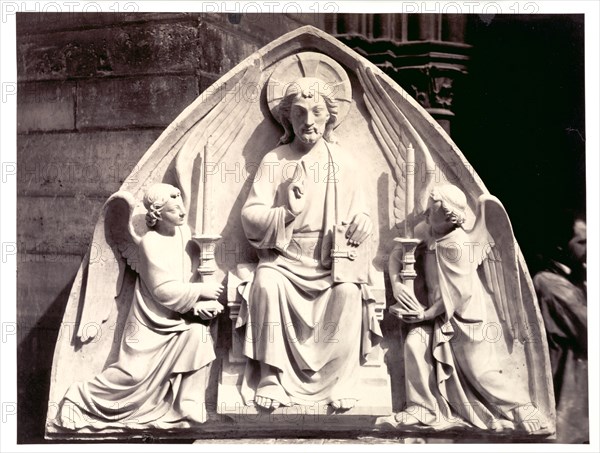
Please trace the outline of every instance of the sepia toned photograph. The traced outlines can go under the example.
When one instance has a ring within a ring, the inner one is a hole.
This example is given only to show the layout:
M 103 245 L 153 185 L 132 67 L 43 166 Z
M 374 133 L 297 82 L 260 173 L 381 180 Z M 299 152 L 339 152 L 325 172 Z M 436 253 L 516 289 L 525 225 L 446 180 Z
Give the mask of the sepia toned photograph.
M 325 451 L 343 445 L 360 449 L 426 448 L 430 451 L 463 451 L 469 443 L 491 451 L 582 445 L 597 449 L 597 365 L 593 352 L 588 367 L 588 343 L 597 344 L 597 304 L 588 304 L 587 222 L 597 227 L 596 174 L 590 171 L 590 137 L 597 146 L 597 89 L 590 95 L 590 79 L 589 32 L 598 26 L 598 6 L 557 11 L 546 2 L 373 2 L 373 9 L 341 2 L 186 2 L 171 9 L 163 2 L 3 2 L 2 27 L 11 27 L 12 48 L 2 41 L 2 61 L 14 66 L 2 74 L 2 194 L 15 204 L 14 238 L 2 233 L 2 299 L 15 318 L 2 316 L 2 437 L 12 436 L 15 451 L 29 446 L 83 448 L 123 444 L 135 451 L 165 444 L 234 451 L 252 444 L 260 450 L 291 445 Z M 16 378 L 16 395 L 4 394 L 10 371 Z M 8 281 L 16 288 L 14 297 L 3 295 Z

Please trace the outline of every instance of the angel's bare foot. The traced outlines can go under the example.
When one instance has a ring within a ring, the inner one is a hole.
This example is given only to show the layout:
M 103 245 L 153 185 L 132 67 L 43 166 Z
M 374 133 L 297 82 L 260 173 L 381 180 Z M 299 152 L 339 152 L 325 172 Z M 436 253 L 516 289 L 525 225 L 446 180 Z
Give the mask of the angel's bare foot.
M 356 405 L 357 400 L 352 398 L 346 398 L 342 399 L 336 400 L 330 403 L 333 409 L 336 410 L 348 410 L 352 408 Z
M 525 431 L 530 434 L 539 431 L 542 427 L 541 423 L 537 420 L 528 420 L 521 422 L 518 426 Z
M 270 398 L 260 396 L 256 396 L 255 399 L 255 404 L 260 407 L 264 409 L 270 410 L 273 409 L 277 409 L 282 404 L 278 401 L 274 400 Z
M 414 426 L 420 424 L 421 424 L 420 420 L 418 419 L 413 415 L 408 412 L 404 411 L 402 411 L 397 414 L 396 414 L 395 418 L 396 422 L 400 425 L 407 426 Z
M 528 404 L 517 407 L 514 411 L 516 426 L 530 434 L 539 431 L 548 426 L 547 420 L 545 418 L 537 408 L 532 404 Z
M 490 425 L 490 430 L 497 432 L 502 432 L 508 430 L 513 430 L 516 428 L 515 427 L 514 423 L 510 422 L 509 420 L 499 419 L 494 419 Z

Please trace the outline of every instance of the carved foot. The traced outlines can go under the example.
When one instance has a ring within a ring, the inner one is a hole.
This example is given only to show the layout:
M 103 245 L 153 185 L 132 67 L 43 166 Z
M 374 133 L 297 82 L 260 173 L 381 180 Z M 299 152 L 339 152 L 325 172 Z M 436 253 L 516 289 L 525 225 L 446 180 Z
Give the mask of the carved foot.
M 375 422 L 375 426 L 381 428 L 386 428 L 390 427 L 394 429 L 397 429 L 399 425 L 395 418 L 396 417 L 392 414 L 393 415 L 382 417 L 378 417 Z
M 278 401 L 274 400 L 270 398 L 260 396 L 256 396 L 255 399 L 255 404 L 260 407 L 267 410 L 274 410 L 280 407 L 281 405 L 282 404 Z
M 548 422 L 538 409 L 532 404 L 528 404 L 517 407 L 514 411 L 516 427 L 530 434 L 532 434 L 542 430 L 548 427 Z
M 260 381 L 257 387 L 257 392 L 254 399 L 254 404 L 259 407 L 266 410 L 274 410 L 285 404 L 274 398 L 261 395 L 266 395 L 275 396 L 281 398 L 285 397 L 285 392 L 282 388 L 278 376 L 278 370 L 274 367 L 263 362 L 260 362 L 260 372 L 261 374 Z
M 490 426 L 490 430 L 497 432 L 511 431 L 515 429 L 515 424 L 508 420 L 498 419 L 496 419 L 491 422 Z
M 347 398 L 345 399 L 341 399 L 333 401 L 330 404 L 334 410 L 348 410 L 353 408 L 356 405 L 357 399 Z
M 529 421 L 524 421 L 520 423 L 519 423 L 518 427 L 523 430 L 530 434 L 534 433 L 542 429 L 542 424 L 537 420 L 527 420 Z

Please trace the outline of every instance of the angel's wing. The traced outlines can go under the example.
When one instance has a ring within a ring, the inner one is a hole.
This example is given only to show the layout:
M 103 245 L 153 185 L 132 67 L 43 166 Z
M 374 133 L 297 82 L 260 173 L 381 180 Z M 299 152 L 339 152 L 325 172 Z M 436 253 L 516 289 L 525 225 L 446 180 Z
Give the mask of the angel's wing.
M 138 260 L 138 246 L 143 235 L 147 230 L 142 214 L 136 214 L 136 208 L 140 205 L 130 192 L 121 191 L 112 195 L 105 204 L 95 230 L 90 248 L 87 271 L 84 282 L 85 290 L 79 325 L 76 335 L 84 343 L 92 340 L 99 334 L 100 329 L 88 329 L 90 323 L 100 327 L 109 317 L 115 299 L 120 293 L 122 289 L 124 273 L 127 265 L 136 271 Z
M 498 314 L 501 319 L 508 327 L 510 339 L 513 341 L 518 339 L 522 340 L 525 328 L 525 316 L 521 290 L 521 284 L 519 274 L 518 251 L 509 217 L 500 201 L 494 196 L 484 194 L 479 197 L 476 222 L 469 233 L 471 244 L 474 248 L 473 258 L 476 269 L 481 268 L 484 282 L 488 290 L 492 293 Z
M 83 342 L 88 342 L 98 335 L 98 329 L 86 329 L 90 323 L 100 325 L 107 320 L 115 303 L 114 298 L 122 292 L 126 266 L 136 270 L 139 240 L 147 230 L 143 214 L 135 214 L 141 196 L 148 185 L 162 180 L 166 175 L 170 156 L 176 159 L 175 171 L 184 202 L 188 203 L 192 200 L 202 200 L 202 185 L 196 186 L 201 176 L 194 174 L 202 163 L 197 159 L 210 137 L 211 163 L 217 164 L 244 126 L 244 118 L 251 105 L 259 100 L 252 96 L 253 90 L 259 87 L 261 69 L 259 60 L 248 65 L 240 77 L 235 76 L 228 78 L 219 85 L 214 85 L 181 114 L 181 119 L 168 128 L 142 158 L 135 173 L 129 176 L 122 188 L 128 188 L 110 196 L 95 227 L 90 253 L 83 259 L 80 291 L 80 299 L 83 303 L 76 336 Z M 203 211 L 188 205 L 191 225 Z M 179 143 L 183 136 L 184 144 Z
M 414 181 L 421 187 L 415 187 L 415 211 L 412 216 L 424 211 L 429 189 L 433 182 L 435 165 L 428 148 L 409 120 L 379 82 L 378 77 L 370 67 L 360 66 L 357 72 L 361 83 L 364 88 L 364 100 L 371 117 L 371 126 L 393 171 L 396 184 L 394 203 L 394 215 L 397 226 L 405 217 L 404 207 L 405 199 L 405 171 L 414 171 L 420 175 Z M 411 143 L 415 149 L 415 169 L 406 168 L 406 148 Z
M 203 188 L 201 184 L 195 187 L 202 177 L 200 169 L 205 163 L 201 160 L 205 157 L 211 165 L 217 165 L 223 157 L 244 126 L 247 112 L 252 104 L 258 102 L 258 98 L 251 94 L 253 89 L 258 90 L 261 75 L 260 64 L 255 64 L 246 68 L 242 77 L 231 86 L 224 86 L 212 89 L 222 91 L 222 99 L 202 120 L 195 128 L 178 153 L 176 159 L 175 170 L 182 196 L 187 205 L 190 216 L 191 225 L 198 224 L 202 213 L 201 207 L 188 204 L 193 199 L 192 192 L 198 196 L 194 199 L 203 200 Z M 209 152 L 205 155 L 204 150 L 205 145 L 209 147 Z

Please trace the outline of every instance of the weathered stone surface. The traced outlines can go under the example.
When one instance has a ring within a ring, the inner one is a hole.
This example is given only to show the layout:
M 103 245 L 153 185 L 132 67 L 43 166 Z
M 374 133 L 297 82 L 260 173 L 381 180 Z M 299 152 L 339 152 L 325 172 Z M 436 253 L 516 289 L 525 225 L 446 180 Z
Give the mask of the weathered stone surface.
M 400 444 L 404 443 L 403 439 L 397 438 L 386 438 L 354 435 L 344 439 L 345 438 L 302 437 L 284 438 L 286 437 L 268 438 L 218 439 L 211 439 L 211 443 L 218 444 L 280 444 L 288 445 L 303 444 L 332 445 L 335 444 Z M 193 444 L 201 444 L 207 442 L 203 440 L 197 440 Z
M 172 73 L 191 72 L 198 68 L 203 71 L 219 74 L 229 69 L 262 45 L 292 29 L 297 28 L 306 23 L 321 22 L 320 15 L 264 14 L 204 14 L 182 15 L 179 22 L 147 22 L 116 27 L 108 27 L 114 23 L 123 24 L 101 15 L 97 21 L 87 15 L 65 15 L 71 18 L 51 21 L 33 34 L 20 35 L 18 46 L 18 79 L 25 81 L 147 73 Z M 31 29 L 40 16 L 27 16 L 31 18 L 20 19 L 21 27 Z M 219 56 L 225 58 L 224 62 L 214 61 Z M 65 28 L 75 28 L 74 30 L 61 32 Z M 97 26 L 102 28 L 84 29 L 90 26 Z M 53 32 L 43 34 L 44 30 Z
M 286 17 L 295 21 L 303 25 L 311 25 L 323 29 L 327 15 L 332 13 L 336 13 L 339 7 L 334 3 L 326 3 L 322 4 L 317 2 L 309 7 L 310 13 L 295 13 L 293 4 L 288 5 L 287 10 L 283 11 Z
M 71 82 L 46 82 L 44 83 L 22 83 L 18 84 L 17 101 L 17 126 L 18 132 L 61 130 L 72 130 L 75 126 L 75 84 Z
M 89 29 L 95 27 L 107 27 L 131 23 L 146 23 L 156 21 L 178 21 L 195 20 L 199 13 L 136 13 L 138 6 L 133 2 L 121 3 L 117 2 L 111 3 L 96 2 L 86 5 L 86 12 L 69 12 L 67 4 L 63 5 L 66 10 L 58 12 L 57 8 L 61 7 L 60 3 L 53 2 L 47 5 L 36 4 L 31 12 L 24 12 L 16 15 L 17 35 L 32 35 L 55 31 Z M 99 7 L 103 11 L 98 11 Z
M 19 305 L 17 316 L 17 338 L 18 344 L 17 355 L 18 397 L 19 407 L 17 428 L 19 438 L 38 443 L 43 442 L 43 422 L 39 422 L 46 415 L 52 357 L 56 340 L 62 337 L 69 338 L 73 331 L 72 327 L 61 322 L 72 282 L 82 257 L 78 255 L 29 255 L 19 252 L 17 264 L 17 298 Z
M 25 340 L 33 328 L 53 329 L 59 327 L 66 297 L 60 310 L 54 309 L 53 304 L 59 296 L 72 281 L 82 260 L 82 255 L 43 255 L 27 254 L 19 250 L 17 276 L 17 295 L 20 302 L 27 305 L 28 309 L 19 313 L 17 320 L 17 333 L 19 341 Z M 47 338 L 39 337 L 35 340 L 39 344 L 46 342 Z M 46 360 L 47 364 L 50 365 L 50 361 Z M 32 274 L 36 278 L 31 278 Z
M 193 76 L 158 76 L 145 78 L 127 79 L 94 80 L 77 87 L 77 129 L 102 128 L 123 128 L 135 126 L 154 127 L 166 126 L 173 119 L 198 96 L 198 79 Z
M 199 73 L 198 77 L 199 83 L 199 91 L 200 93 L 204 93 L 210 86 L 218 80 L 218 76 L 209 74 Z
M 21 37 L 18 44 L 18 80 L 36 80 L 125 75 L 152 73 L 193 73 L 196 67 L 200 44 L 197 39 L 196 21 L 172 23 L 150 23 L 126 26 L 25 36 Z
M 19 197 L 17 201 L 17 241 L 19 253 L 27 252 L 51 256 L 61 254 L 83 256 L 89 246 L 93 230 L 93 223 L 99 214 L 105 199 L 80 197 L 75 198 L 55 197 Z M 98 257 L 108 252 L 98 248 Z
M 312 24 L 318 26 L 315 22 L 321 22 L 320 17 L 308 14 L 302 15 L 292 14 L 270 13 L 268 8 L 260 8 L 260 5 L 256 3 L 248 3 L 241 13 L 221 14 L 207 14 L 198 18 L 202 22 L 212 22 L 221 27 L 225 28 L 231 33 L 238 34 L 241 40 L 249 40 L 257 42 L 263 45 L 280 36 L 294 29 L 306 24 Z
M 205 21 L 201 21 L 198 27 L 198 40 L 203 43 L 199 52 L 199 69 L 206 72 L 220 75 L 232 68 L 259 48 L 259 45 L 252 43 L 245 39 L 242 39 L 229 31 L 225 31 L 217 26 Z
M 161 129 L 130 131 L 109 131 L 82 133 L 64 133 L 19 135 L 17 141 L 18 176 L 17 185 L 17 195 L 37 196 L 86 197 L 107 197 L 117 191 L 125 179 L 135 168 L 136 164 L 143 154 L 160 135 Z

